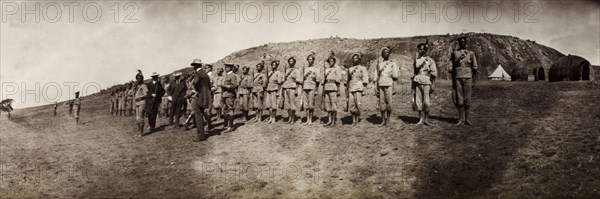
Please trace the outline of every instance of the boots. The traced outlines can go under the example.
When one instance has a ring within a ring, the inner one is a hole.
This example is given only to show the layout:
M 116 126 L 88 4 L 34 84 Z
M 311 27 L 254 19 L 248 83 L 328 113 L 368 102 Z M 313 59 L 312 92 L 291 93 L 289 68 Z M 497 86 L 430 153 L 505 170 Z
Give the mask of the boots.
M 458 108 L 459 114 L 459 120 L 457 124 L 455 125 L 459 126 L 464 124 L 465 112 L 463 108 L 461 107 Z

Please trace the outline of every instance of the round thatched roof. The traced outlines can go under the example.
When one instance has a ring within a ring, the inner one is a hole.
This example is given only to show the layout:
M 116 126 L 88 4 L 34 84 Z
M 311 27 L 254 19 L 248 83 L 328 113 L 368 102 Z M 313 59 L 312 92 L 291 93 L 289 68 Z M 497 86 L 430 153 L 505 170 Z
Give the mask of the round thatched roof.
M 552 64 L 549 73 L 549 81 L 568 81 L 585 80 L 589 80 L 592 74 L 590 71 L 591 69 L 589 61 L 581 57 L 574 55 L 570 55 L 563 57 L 558 60 Z

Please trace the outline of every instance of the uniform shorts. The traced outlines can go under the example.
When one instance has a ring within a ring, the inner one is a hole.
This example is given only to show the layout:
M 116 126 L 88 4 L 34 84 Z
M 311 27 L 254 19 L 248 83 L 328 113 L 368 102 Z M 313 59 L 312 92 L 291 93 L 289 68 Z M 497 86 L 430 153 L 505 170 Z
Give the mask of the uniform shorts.
M 232 115 L 234 114 L 235 106 L 234 108 L 234 103 L 236 99 L 232 97 L 228 97 L 223 99 L 224 103 L 223 104 L 223 108 L 225 112 L 225 114 Z
M 270 109 L 276 109 L 278 108 L 277 99 L 277 91 L 269 91 L 266 93 L 265 100 L 265 108 Z
M 296 110 L 296 104 L 298 103 L 296 100 L 296 88 L 287 88 L 283 90 L 284 100 L 284 109 L 287 110 Z
M 251 104 L 251 108 L 255 109 L 259 109 L 261 110 L 263 109 L 263 105 L 264 99 L 263 92 L 255 92 L 257 93 L 252 93 L 250 97 L 251 97 L 250 102 L 251 100 L 250 106 Z
M 337 97 L 338 93 L 335 91 L 326 91 L 325 96 L 325 110 L 329 112 L 336 112 L 337 110 Z
M 140 105 L 135 105 L 136 121 L 136 122 L 141 123 L 145 122 L 144 121 L 144 118 L 146 114 L 145 108 L 146 110 L 146 105 L 144 104 L 138 104 Z
M 357 113 L 358 115 L 361 111 L 362 103 L 362 92 L 360 91 L 356 92 L 350 92 L 349 97 L 348 95 L 349 105 L 349 109 L 348 111 L 352 113 Z
M 391 107 L 392 102 L 393 88 L 392 86 L 380 86 L 378 89 L 379 98 L 379 102 L 378 103 L 380 111 L 392 111 L 392 105 Z
M 250 99 L 249 101 L 250 95 L 248 94 L 241 94 L 240 94 L 238 99 L 237 97 L 237 105 L 239 110 L 244 111 L 249 110 L 250 104 L 249 105 Z
M 428 84 L 420 84 L 416 86 L 415 92 L 413 100 L 413 109 L 416 111 L 422 111 L 429 112 L 431 104 L 430 97 L 430 92 L 431 86 Z
M 305 89 L 300 97 L 301 97 L 301 99 L 299 103 L 299 107 L 310 110 L 314 110 L 315 102 L 315 90 L 311 89 Z
M 213 108 L 222 108 L 222 93 L 215 93 L 213 99 Z
M 452 98 L 455 106 L 458 107 L 462 107 L 469 108 L 471 103 L 472 83 L 472 79 L 470 78 L 454 78 L 453 81 L 453 89 Z

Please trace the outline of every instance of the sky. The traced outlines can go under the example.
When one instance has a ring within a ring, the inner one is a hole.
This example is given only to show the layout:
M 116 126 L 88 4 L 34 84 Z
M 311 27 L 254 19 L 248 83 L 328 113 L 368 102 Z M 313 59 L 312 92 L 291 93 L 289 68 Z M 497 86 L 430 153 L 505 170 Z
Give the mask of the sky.
M 212 63 L 235 51 L 270 43 L 322 38 L 334 36 L 361 39 L 473 32 L 481 32 L 515 36 L 555 48 L 565 54 L 577 54 L 587 59 L 593 64 L 600 65 L 600 4 L 593 1 L 452 1 L 448 0 L 423 2 L 413 1 L 270 1 L 79 1 L 12 1 L 0 0 L 0 15 L 0 94 L 2 99 L 9 98 L 15 99 L 14 107 L 20 108 L 47 104 L 72 98 L 74 91 L 81 91 L 85 96 L 116 84 L 132 80 L 137 69 L 142 69 L 147 76 L 154 71 L 163 74 L 185 67 L 195 58 L 200 58 L 207 63 Z

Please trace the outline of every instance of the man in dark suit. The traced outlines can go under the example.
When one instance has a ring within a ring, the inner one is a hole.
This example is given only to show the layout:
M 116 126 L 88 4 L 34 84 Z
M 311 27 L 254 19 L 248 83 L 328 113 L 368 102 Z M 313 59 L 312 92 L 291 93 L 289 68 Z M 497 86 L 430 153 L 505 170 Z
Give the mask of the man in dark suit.
M 154 72 L 151 77 L 152 77 L 152 81 L 147 84 L 149 96 L 147 103 L 148 121 L 150 132 L 154 132 L 155 130 L 156 124 L 156 120 L 162 98 L 165 93 L 165 90 L 162 84 L 160 83 L 159 78 L 159 74 L 155 72 Z
M 206 116 L 210 116 L 204 111 L 209 109 L 212 103 L 211 92 L 211 87 L 210 78 L 206 72 L 203 68 L 201 59 L 194 59 L 191 64 L 194 68 L 195 71 L 194 74 L 193 84 L 196 94 L 195 102 L 192 102 L 192 106 L 194 106 L 194 117 L 196 125 L 198 137 L 194 140 L 195 142 L 207 140 L 207 135 L 205 134 L 204 125 L 205 120 L 209 123 L 208 125 L 210 129 L 210 118 L 206 118 Z
M 171 103 L 169 119 L 169 125 L 173 127 L 178 128 L 180 124 L 179 123 L 184 102 L 186 101 L 185 97 L 187 89 L 186 83 L 181 81 L 180 77 L 181 73 L 176 73 L 173 75 L 174 79 L 173 82 L 171 82 L 167 92 L 168 92 L 168 94 L 171 98 Z M 175 116 L 175 125 L 173 126 L 173 120 Z

